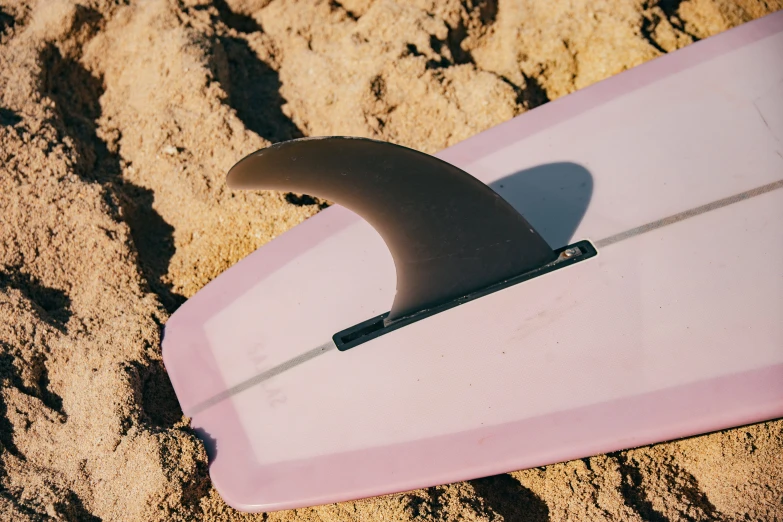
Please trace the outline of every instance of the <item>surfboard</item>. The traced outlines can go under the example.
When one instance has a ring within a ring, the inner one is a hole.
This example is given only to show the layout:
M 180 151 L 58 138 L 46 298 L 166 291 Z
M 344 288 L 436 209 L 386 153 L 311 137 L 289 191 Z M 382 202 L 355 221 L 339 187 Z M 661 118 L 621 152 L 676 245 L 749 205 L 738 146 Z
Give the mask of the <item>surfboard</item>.
M 388 322 L 396 296 L 400 251 L 390 252 L 388 237 L 346 207 L 334 205 L 266 244 L 215 279 L 179 308 L 164 326 L 163 360 L 182 408 L 208 449 L 212 482 L 227 504 L 244 511 L 269 511 L 342 501 L 482 477 L 783 417 L 783 11 L 694 44 L 535 109 L 437 154 L 438 159 L 481 181 L 518 212 L 552 249 L 557 260 L 539 260 L 550 268 L 576 247 L 579 262 L 569 262 L 452 302 L 401 326 L 411 307 Z

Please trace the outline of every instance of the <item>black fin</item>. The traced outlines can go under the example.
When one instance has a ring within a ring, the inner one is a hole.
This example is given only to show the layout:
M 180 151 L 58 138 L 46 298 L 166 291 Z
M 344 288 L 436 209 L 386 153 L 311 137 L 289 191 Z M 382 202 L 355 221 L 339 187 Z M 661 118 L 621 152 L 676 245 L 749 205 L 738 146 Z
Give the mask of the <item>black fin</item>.
M 388 319 L 392 321 L 470 293 L 553 261 L 557 257 L 547 243 L 515 209 L 486 185 L 460 169 L 435 157 L 402 146 L 363 138 L 327 137 L 300 139 L 279 143 L 258 151 L 239 161 L 228 173 L 227 185 L 235 189 L 264 189 L 305 193 L 332 201 L 355 212 L 372 225 L 383 238 L 393 257 L 397 276 L 397 291 Z

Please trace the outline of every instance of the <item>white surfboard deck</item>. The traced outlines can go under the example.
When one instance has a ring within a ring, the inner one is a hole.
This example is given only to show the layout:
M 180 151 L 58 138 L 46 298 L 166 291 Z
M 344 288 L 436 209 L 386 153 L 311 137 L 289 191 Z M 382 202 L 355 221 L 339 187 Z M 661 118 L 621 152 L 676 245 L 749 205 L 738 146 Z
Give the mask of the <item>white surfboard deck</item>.
M 658 442 L 783 416 L 783 11 L 699 42 L 529 112 L 437 154 L 488 184 L 514 205 L 554 248 L 587 238 L 598 248 L 598 256 L 453 308 L 343 352 L 335 350 L 331 335 L 390 309 L 396 287 L 393 260 L 377 232 L 344 207 L 331 207 L 270 242 L 221 275 L 183 305 L 166 324 L 162 355 L 181 406 L 211 450 L 210 477 L 226 503 L 245 511 L 268 511 L 341 501 L 464 480 Z

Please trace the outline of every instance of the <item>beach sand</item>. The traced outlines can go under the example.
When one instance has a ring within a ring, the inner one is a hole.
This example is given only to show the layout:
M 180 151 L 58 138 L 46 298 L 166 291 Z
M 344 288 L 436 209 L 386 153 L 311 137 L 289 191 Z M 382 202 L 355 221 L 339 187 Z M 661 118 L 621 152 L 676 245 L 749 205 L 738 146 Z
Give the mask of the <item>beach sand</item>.
M 223 184 L 228 167 L 246 154 L 274 142 L 300 136 L 340 134 L 375 137 L 432 153 L 544 103 L 661 55 L 783 7 L 781 0 L 348 0 L 338 1 L 247 0 L 115 1 L 103 0 L 0 1 L 0 520 L 270 520 L 344 521 L 349 520 L 650 520 L 783 520 L 783 421 L 774 421 L 687 439 L 482 479 L 360 501 L 271 514 L 245 515 L 226 506 L 209 483 L 206 453 L 181 412 L 160 359 L 160 328 L 178 305 L 235 262 L 318 211 L 326 203 L 296 194 L 231 192 Z

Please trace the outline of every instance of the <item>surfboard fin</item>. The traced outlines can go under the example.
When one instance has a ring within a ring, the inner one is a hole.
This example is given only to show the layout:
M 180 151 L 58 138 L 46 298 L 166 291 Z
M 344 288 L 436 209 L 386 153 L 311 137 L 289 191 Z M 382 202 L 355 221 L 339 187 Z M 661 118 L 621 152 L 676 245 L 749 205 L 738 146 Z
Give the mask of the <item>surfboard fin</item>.
M 332 201 L 353 211 L 370 223 L 383 238 L 392 255 L 396 269 L 397 289 L 391 310 L 385 320 L 386 324 L 472 293 L 554 261 L 557 255 L 519 212 L 485 184 L 458 168 L 437 158 L 402 146 L 363 138 L 340 137 L 298 139 L 279 143 L 253 153 L 238 162 L 227 174 L 227 185 L 234 189 L 266 189 L 305 193 Z

